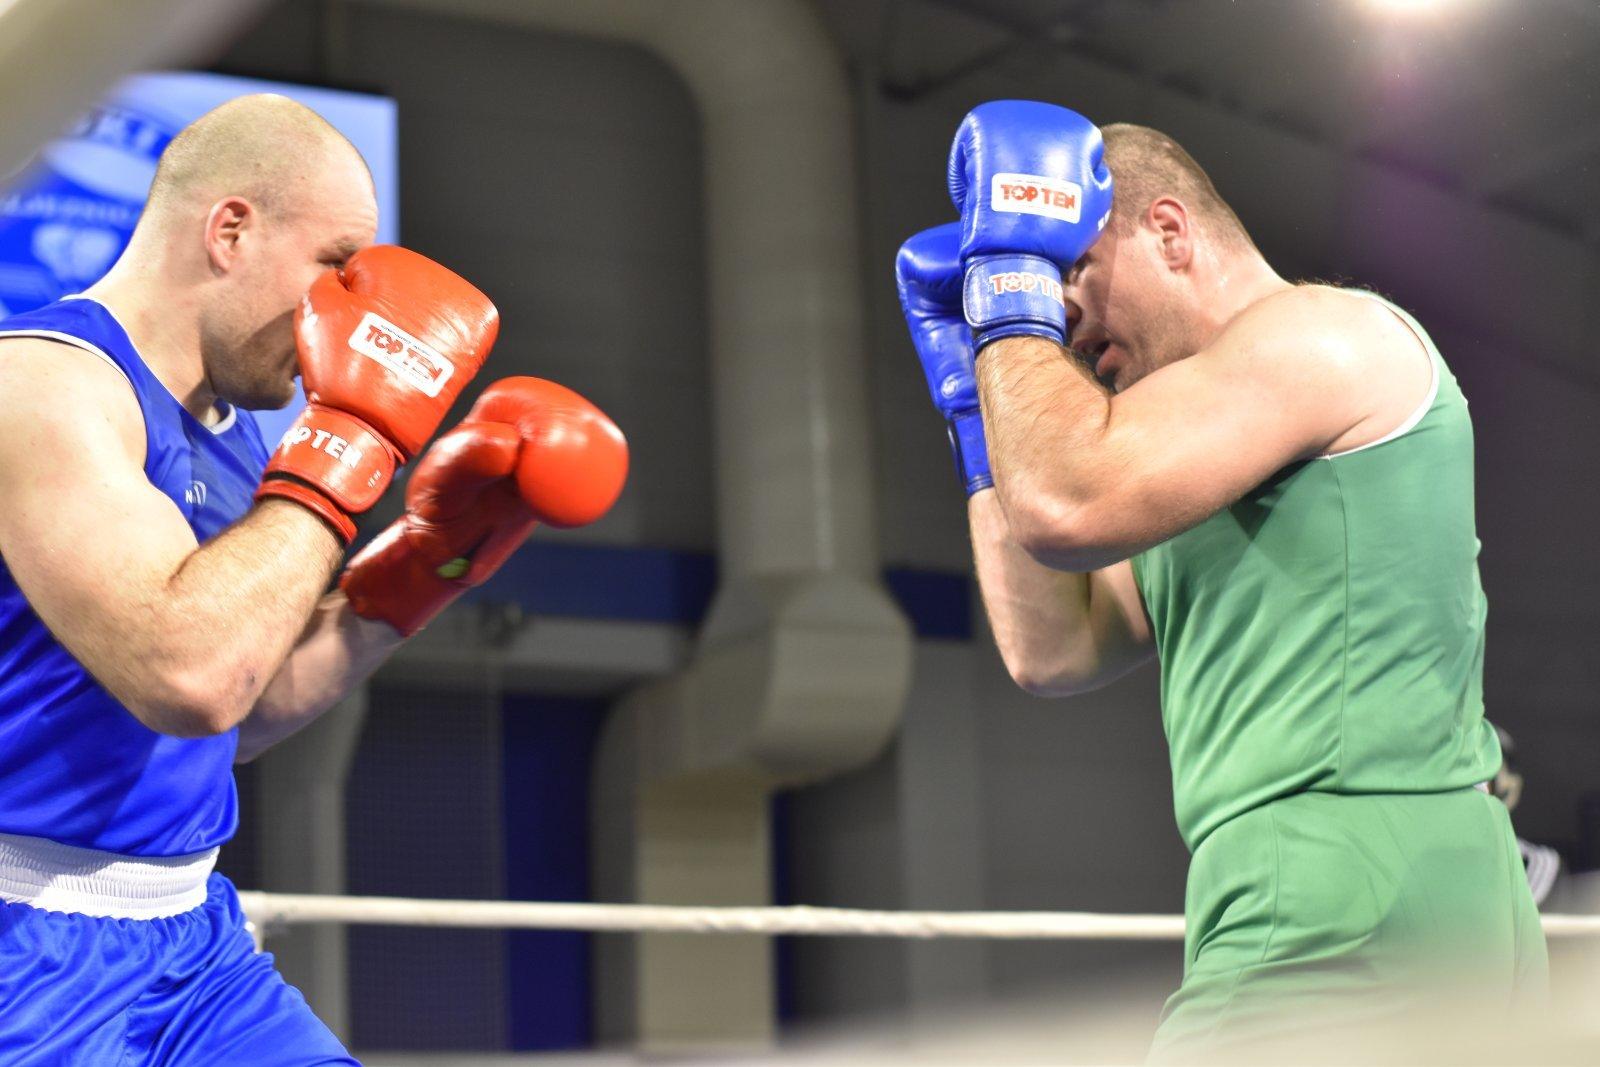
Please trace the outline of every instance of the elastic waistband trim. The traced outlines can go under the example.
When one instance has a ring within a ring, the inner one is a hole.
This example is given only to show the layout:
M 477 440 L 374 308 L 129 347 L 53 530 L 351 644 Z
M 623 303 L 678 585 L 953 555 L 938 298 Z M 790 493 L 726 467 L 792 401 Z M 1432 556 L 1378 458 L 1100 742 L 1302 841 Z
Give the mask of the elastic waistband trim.
M 46 910 L 104 918 L 154 919 L 175 916 L 198 907 L 206 901 L 208 879 L 215 865 L 218 849 L 179 857 L 135 857 L 66 845 L 40 838 L 0 833 L 0 900 Z

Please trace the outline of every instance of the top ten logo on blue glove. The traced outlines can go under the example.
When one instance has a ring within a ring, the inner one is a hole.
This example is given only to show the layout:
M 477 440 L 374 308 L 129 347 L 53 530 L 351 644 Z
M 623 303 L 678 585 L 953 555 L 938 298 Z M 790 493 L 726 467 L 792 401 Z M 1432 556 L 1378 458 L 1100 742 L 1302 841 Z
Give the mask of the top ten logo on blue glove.
M 1010 173 L 996 173 L 991 180 L 991 208 L 995 210 L 1040 215 L 1071 223 L 1080 222 L 1083 194 L 1082 187 L 1075 182 L 1034 175 Z M 1103 228 L 1106 219 L 1101 219 L 1098 228 Z
M 951 146 L 946 172 L 951 199 L 961 216 L 960 254 L 964 271 L 963 308 L 979 356 L 995 340 L 1031 334 L 1065 345 L 1069 321 L 1061 277 L 1099 237 L 1111 211 L 1112 180 L 1103 158 L 1104 144 L 1099 128 L 1071 109 L 1037 101 L 1001 100 L 978 105 L 964 117 Z

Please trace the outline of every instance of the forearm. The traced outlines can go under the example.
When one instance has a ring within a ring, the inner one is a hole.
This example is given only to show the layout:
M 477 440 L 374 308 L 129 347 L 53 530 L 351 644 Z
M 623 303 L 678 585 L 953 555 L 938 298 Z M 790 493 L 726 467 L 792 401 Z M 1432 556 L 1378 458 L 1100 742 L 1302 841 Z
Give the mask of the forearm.
M 240 727 L 238 761 L 245 762 L 314 721 L 375 671 L 404 640 L 391 626 L 357 616 L 341 591 L 324 596 L 313 612 L 309 624 Z
M 1090 373 L 1058 345 L 1038 337 L 1011 337 L 987 347 L 977 362 L 978 382 L 994 483 L 1016 544 L 1050 567 L 1078 571 L 1094 570 L 1128 557 L 1136 546 L 1080 547 L 1074 535 L 1106 498 L 1106 487 L 1125 474 L 1110 442 L 1112 399 Z
M 1062 680 L 1092 673 L 1094 655 L 1089 619 L 1089 582 L 1086 574 L 1055 571 L 1040 564 L 1014 542 L 996 491 L 990 490 L 974 494 L 968 504 L 969 525 L 979 585 L 992 633 L 1009 673 L 1024 689 L 1042 694 L 1052 691 Z
M 1009 673 L 1020 686 L 1038 695 L 1059 696 L 1087 691 L 1109 683 L 1150 658 L 1154 648 L 1131 564 L 1123 563 L 1088 573 L 1059 571 L 1041 564 L 1015 542 L 995 492 L 976 493 L 969 501 L 969 522 L 979 583 L 991 629 Z
M 216 538 L 194 550 L 168 576 L 158 576 L 138 606 L 135 624 L 116 633 L 115 646 L 100 650 L 102 680 L 154 729 L 181 734 L 221 732 L 236 724 L 253 706 L 296 642 L 341 557 L 342 545 L 319 519 L 298 505 L 268 500 Z

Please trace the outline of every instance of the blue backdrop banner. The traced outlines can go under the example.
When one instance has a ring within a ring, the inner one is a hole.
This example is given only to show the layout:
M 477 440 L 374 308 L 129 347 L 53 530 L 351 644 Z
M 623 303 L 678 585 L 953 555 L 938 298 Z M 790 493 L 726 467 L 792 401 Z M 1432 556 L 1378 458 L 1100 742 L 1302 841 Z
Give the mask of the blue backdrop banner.
M 314 109 L 351 140 L 367 160 L 375 182 L 380 216 L 378 242 L 398 242 L 397 119 L 395 101 L 380 96 L 200 73 L 171 72 L 139 75 L 122 82 L 100 103 L 49 144 L 0 191 L 0 318 L 47 304 L 95 283 L 122 253 L 139 217 L 161 152 L 181 128 L 210 109 L 241 94 L 268 91 L 284 94 Z M 273 445 L 304 403 L 298 396 L 284 411 L 257 413 L 264 437 Z

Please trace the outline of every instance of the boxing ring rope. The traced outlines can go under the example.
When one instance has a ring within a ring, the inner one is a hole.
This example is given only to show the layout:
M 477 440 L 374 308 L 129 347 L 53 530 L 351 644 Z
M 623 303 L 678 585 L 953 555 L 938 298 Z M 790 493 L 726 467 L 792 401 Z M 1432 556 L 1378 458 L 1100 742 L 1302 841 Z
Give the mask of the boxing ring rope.
M 310 895 L 240 891 L 240 902 L 260 936 L 286 924 L 325 923 L 470 928 L 574 930 L 597 932 L 646 932 L 858 936 L 926 939 L 931 938 L 1135 940 L 1181 940 L 1185 934 L 1182 915 L 1065 912 L 978 912 L 886 911 L 800 906 L 768 907 L 716 907 L 633 904 L 560 903 Z M 1600 915 L 1542 915 L 1545 934 L 1550 937 L 1600 937 Z

